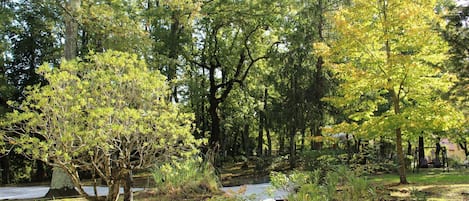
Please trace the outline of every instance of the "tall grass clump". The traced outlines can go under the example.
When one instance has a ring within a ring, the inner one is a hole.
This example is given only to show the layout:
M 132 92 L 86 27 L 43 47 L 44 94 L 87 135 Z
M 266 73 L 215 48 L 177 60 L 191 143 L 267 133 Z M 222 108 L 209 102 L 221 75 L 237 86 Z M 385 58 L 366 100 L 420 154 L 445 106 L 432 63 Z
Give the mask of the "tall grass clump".
M 178 197 L 189 197 L 205 195 L 219 194 L 221 185 L 215 172 L 215 169 L 210 162 L 204 160 L 199 157 L 183 161 L 174 161 L 170 163 L 162 164 L 154 169 L 153 174 L 153 178 L 155 182 L 157 191 L 161 194 L 171 195 L 172 194 Z

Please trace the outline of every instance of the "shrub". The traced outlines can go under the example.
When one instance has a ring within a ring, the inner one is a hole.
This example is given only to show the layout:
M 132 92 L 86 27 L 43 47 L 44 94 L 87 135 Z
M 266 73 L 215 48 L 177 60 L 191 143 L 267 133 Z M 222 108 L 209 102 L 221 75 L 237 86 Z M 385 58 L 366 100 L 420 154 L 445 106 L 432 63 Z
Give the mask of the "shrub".
M 352 201 L 359 200 L 370 200 L 377 199 L 377 195 L 373 186 L 369 184 L 366 178 L 358 177 L 355 173 L 344 166 L 339 166 L 334 170 L 325 172 L 325 177 L 320 169 L 314 171 L 294 172 L 288 175 L 280 173 L 275 173 L 271 174 L 271 181 L 274 186 L 278 188 L 282 188 L 292 193 L 288 198 L 289 201 L 304 201 L 327 200 L 348 200 Z

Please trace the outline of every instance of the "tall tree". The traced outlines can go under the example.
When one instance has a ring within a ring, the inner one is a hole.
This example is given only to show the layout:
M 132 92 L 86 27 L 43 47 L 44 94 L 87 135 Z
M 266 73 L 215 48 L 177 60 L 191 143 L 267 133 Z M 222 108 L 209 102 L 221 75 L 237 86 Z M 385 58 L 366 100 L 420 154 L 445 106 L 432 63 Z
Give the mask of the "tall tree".
M 288 110 L 280 110 L 279 116 L 283 116 L 287 118 L 280 123 L 287 128 L 290 141 L 291 166 L 294 166 L 296 148 L 296 139 L 301 138 L 301 142 L 303 149 L 305 146 L 307 130 L 315 136 L 320 136 L 321 132 L 320 127 L 324 125 L 327 113 L 326 103 L 321 99 L 332 90 L 332 80 L 329 75 L 328 70 L 323 67 L 324 63 L 321 55 L 316 53 L 316 45 L 328 38 L 330 34 L 330 23 L 325 15 L 336 7 L 342 1 L 334 1 L 314 0 L 310 1 L 289 2 L 288 7 L 289 11 L 282 23 L 284 28 L 283 32 L 279 33 L 283 41 L 282 48 L 277 48 L 276 57 L 270 61 L 272 65 L 278 66 L 276 70 L 277 76 L 272 75 L 273 84 L 281 95 L 283 99 L 280 103 L 282 108 L 288 108 Z M 311 142 L 313 148 L 320 148 L 319 143 Z M 300 138 L 296 135 L 300 133 Z
M 352 2 L 350 7 L 344 7 L 334 15 L 335 27 L 339 33 L 336 41 L 331 42 L 332 50 L 329 55 L 333 61 L 330 68 L 334 70 L 343 81 L 340 87 L 341 95 L 326 99 L 337 106 L 342 107 L 354 122 L 341 124 L 349 127 L 348 131 L 354 130 L 364 136 L 376 136 L 394 133 L 399 166 L 400 184 L 408 183 L 406 176 L 404 154 L 402 144 L 403 135 L 420 134 L 422 130 L 447 130 L 458 125 L 457 121 L 463 116 L 443 100 L 439 94 L 449 91 L 455 76 L 441 72 L 442 63 L 447 56 L 448 47 L 436 30 L 437 23 L 444 24 L 441 18 L 434 12 L 436 1 L 384 0 L 375 1 L 357 0 Z M 384 112 L 378 113 L 378 106 L 389 105 Z
M 219 146 L 221 138 L 220 125 L 220 118 L 219 114 L 220 106 L 228 97 L 236 85 L 243 85 L 252 68 L 267 57 L 269 50 L 276 41 L 269 41 L 270 37 L 265 37 L 268 33 L 273 20 L 278 16 L 277 10 L 275 2 L 253 1 L 228 2 L 226 1 L 210 1 L 202 6 L 201 14 L 201 18 L 196 20 L 195 30 L 196 40 L 193 46 L 194 50 L 188 59 L 192 64 L 197 66 L 196 73 L 205 72 L 208 79 L 207 88 L 207 98 L 208 106 L 207 111 L 210 118 L 210 135 L 209 140 L 210 148 L 215 148 Z
M 450 51 L 451 55 L 449 61 L 448 70 L 458 75 L 458 81 L 451 91 L 450 98 L 465 115 L 465 125 L 459 129 L 455 130 L 454 132 L 458 133 L 458 141 L 462 149 L 469 155 L 467 144 L 469 137 L 468 133 L 469 129 L 467 125 L 469 125 L 469 99 L 467 95 L 469 92 L 469 53 L 468 49 L 469 45 L 469 4 L 458 0 L 456 4 L 445 5 L 448 11 L 445 17 L 448 21 L 447 25 L 442 31 L 445 38 L 451 47 Z

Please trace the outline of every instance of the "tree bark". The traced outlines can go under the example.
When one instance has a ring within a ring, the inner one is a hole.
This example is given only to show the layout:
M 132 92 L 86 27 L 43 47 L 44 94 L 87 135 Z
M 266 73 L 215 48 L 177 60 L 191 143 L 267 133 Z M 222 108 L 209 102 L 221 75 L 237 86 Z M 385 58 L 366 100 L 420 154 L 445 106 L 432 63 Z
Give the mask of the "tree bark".
M 257 141 L 257 156 L 262 156 L 263 154 L 263 147 L 264 139 L 263 141 L 264 125 L 264 113 L 263 111 L 259 111 L 259 127 Z
M 396 134 L 396 145 L 397 153 L 399 164 L 399 168 L 400 184 L 408 184 L 406 177 L 405 156 L 404 158 L 404 156 L 402 144 L 402 137 L 401 128 L 398 128 L 395 130 Z
M 437 141 L 435 145 L 436 147 L 435 154 L 435 158 L 433 162 L 434 167 L 436 168 L 440 168 L 442 164 L 441 163 L 440 157 L 441 147 L 440 142 L 440 138 L 437 138 Z
M 399 166 L 400 185 L 401 184 L 408 184 L 406 177 L 406 173 L 405 158 L 403 150 L 402 141 L 402 132 L 400 127 L 395 129 L 396 141 L 396 148 Z M 392 95 L 392 101 L 394 109 L 394 112 L 396 115 L 400 113 L 400 101 L 399 94 L 397 93 L 392 89 L 390 91 Z M 387 49 L 389 48 L 389 44 L 387 42 Z M 389 54 L 389 49 L 388 52 Z
M 132 172 L 131 170 L 127 170 L 125 174 L 124 191 L 124 201 L 133 201 L 133 194 L 131 189 L 133 181 L 132 176 Z
M 418 167 L 421 168 L 428 168 L 428 162 L 425 157 L 424 140 L 423 136 L 419 136 L 418 143 L 418 163 L 419 163 Z
M 242 137 L 242 144 L 243 152 L 245 156 L 249 156 L 250 155 L 249 152 L 248 142 L 249 140 L 249 124 L 245 124 L 244 127 Z
M 279 155 L 283 155 L 285 150 L 285 135 L 287 135 L 287 133 L 286 128 L 283 133 L 279 133 Z
M 268 89 L 266 86 L 264 93 L 264 129 L 266 130 L 266 134 L 268 150 L 267 155 L 270 156 L 271 156 L 272 152 L 272 144 L 270 132 L 269 122 L 267 114 L 268 105 Z
M 289 137 L 290 142 L 289 153 L 290 154 L 289 158 L 290 168 L 293 169 L 296 167 L 296 142 L 295 140 L 296 130 L 295 128 L 291 128 L 290 134 Z

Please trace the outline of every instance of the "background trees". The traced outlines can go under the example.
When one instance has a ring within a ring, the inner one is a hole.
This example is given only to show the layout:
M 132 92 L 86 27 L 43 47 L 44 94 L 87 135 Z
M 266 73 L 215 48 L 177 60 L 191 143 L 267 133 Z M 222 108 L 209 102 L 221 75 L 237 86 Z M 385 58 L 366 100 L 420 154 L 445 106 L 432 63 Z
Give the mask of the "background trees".
M 105 84 L 119 79 L 107 71 L 121 72 L 131 64 L 146 65 L 148 69 L 136 67 L 134 73 L 146 78 L 151 86 L 144 82 L 139 83 L 148 91 L 159 88 L 162 83 L 150 79 L 164 79 L 172 92 L 165 94 L 163 105 L 180 103 L 183 113 L 194 113 L 192 135 L 197 138 L 206 138 L 209 142 L 202 150 L 217 149 L 219 162 L 239 155 L 248 156 L 269 156 L 276 153 L 289 156 L 290 167 L 296 167 L 301 151 L 337 148 L 336 134 L 345 132 L 349 161 L 353 160 L 353 152 L 363 151 L 367 140 L 378 142 L 383 154 L 396 143 L 401 147 L 403 142 L 416 143 L 419 136 L 429 138 L 459 132 L 461 147 L 466 147 L 467 129 L 455 123 L 454 118 L 462 117 L 444 99 L 452 98 L 454 104 L 467 113 L 466 32 L 464 25 L 465 7 L 456 7 L 447 17 L 449 21 L 443 34 L 451 46 L 442 41 L 438 32 L 445 22 L 432 11 L 443 12 L 450 8 L 450 4 L 435 5 L 434 1 L 421 2 L 382 0 L 377 2 L 308 0 L 298 1 L 275 1 L 253 0 L 231 1 L 175 1 L 141 0 L 135 1 L 73 0 L 64 2 L 23 0 L 19 1 L 1 1 L 0 49 L 2 53 L 0 87 L 2 113 L 17 109 L 6 104 L 8 100 L 17 101 L 16 105 L 31 104 L 30 93 L 24 93 L 26 88 L 39 83 L 44 86 L 52 83 L 36 72 L 38 66 L 46 62 L 54 69 L 51 75 L 58 76 L 59 68 L 66 67 L 70 77 L 60 79 L 72 87 L 78 87 L 79 82 L 95 80 L 94 85 L 110 91 Z M 113 113 L 110 109 L 125 110 L 123 106 L 112 102 L 120 98 L 132 102 L 134 109 L 143 107 L 147 110 L 160 110 L 147 105 L 156 100 L 145 99 L 137 100 L 129 95 L 141 96 L 139 92 L 117 87 L 108 93 L 88 95 L 79 92 L 98 89 L 79 85 L 83 88 L 73 92 L 73 96 L 83 97 L 85 104 L 64 98 L 71 105 L 80 105 L 73 110 L 92 110 L 86 103 L 108 108 L 106 118 L 117 119 L 112 124 L 120 124 L 123 117 Z M 93 122 L 78 112 L 67 119 L 84 118 L 83 123 L 102 133 L 116 132 L 117 127 L 103 127 L 98 122 L 105 114 L 96 114 Z M 111 141 L 106 138 L 99 142 L 117 147 L 134 140 L 129 138 Z M 103 164 L 104 157 L 92 158 L 88 156 L 82 165 Z M 143 117 L 129 115 L 136 124 L 153 124 Z M 97 166 L 94 170 L 104 178 L 108 178 L 105 165 Z M 329 125 L 344 122 L 334 127 L 333 132 L 323 133 Z M 63 64 L 62 57 L 69 61 L 78 56 L 78 62 Z M 1 148 L 8 151 L 13 144 L 4 143 Z M 127 53 L 137 54 L 138 62 Z M 86 129 L 77 123 L 73 129 Z M 38 93 L 49 88 L 35 88 Z M 92 151 L 107 153 L 110 149 Z M 452 59 L 450 63 L 443 63 L 446 58 Z M 3 164 L 12 160 L 1 159 Z M 355 146 L 351 146 L 353 133 Z M 446 71 L 457 73 L 456 77 Z M 166 112 L 177 111 L 169 108 Z

